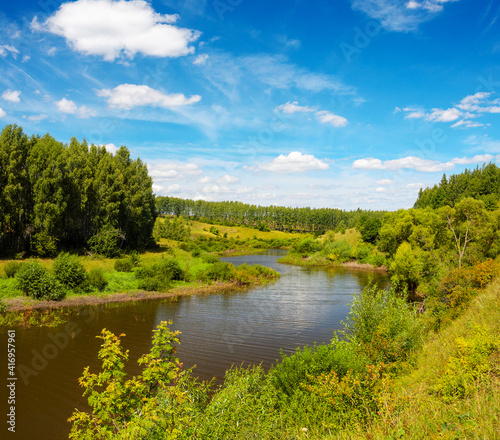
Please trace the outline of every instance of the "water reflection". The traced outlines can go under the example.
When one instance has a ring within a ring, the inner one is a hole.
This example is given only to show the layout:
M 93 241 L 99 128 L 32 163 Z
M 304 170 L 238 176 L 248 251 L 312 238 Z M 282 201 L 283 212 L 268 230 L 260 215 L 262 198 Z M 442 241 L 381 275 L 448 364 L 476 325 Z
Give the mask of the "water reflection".
M 340 328 L 340 321 L 346 318 L 354 294 L 364 288 L 371 275 L 377 282 L 387 282 L 387 278 L 379 274 L 343 269 L 307 269 L 275 263 L 284 251 L 271 251 L 267 254 L 230 258 L 235 264 L 258 263 L 272 267 L 281 272 L 281 279 L 274 284 L 242 292 L 185 297 L 175 301 L 149 301 L 82 308 L 71 319 L 80 331 L 54 358 L 49 360 L 46 367 L 30 378 L 28 386 L 19 381 L 17 410 L 18 430 L 12 438 L 49 440 L 66 439 L 70 430 L 66 421 L 75 408 L 86 409 L 86 401 L 77 382 L 84 368 L 89 365 L 92 372 L 100 371 L 100 363 L 97 356 L 101 340 L 96 338 L 104 327 L 117 334 L 124 333 L 123 346 L 130 351 L 129 373 L 134 374 L 141 372 L 135 361 L 149 349 L 152 331 L 161 320 L 173 320 L 172 328 L 182 332 L 179 356 L 186 367 L 197 365 L 195 372 L 201 379 L 222 378 L 226 370 L 234 364 L 262 363 L 266 369 L 280 357 L 280 348 L 286 353 L 292 353 L 296 347 L 330 340 L 334 331 Z M 17 364 L 30 366 L 33 360 L 33 350 L 41 351 L 64 326 L 55 329 L 35 328 L 17 330 Z M 0 350 L 0 365 L 6 365 L 6 350 Z M 4 390 L 0 393 L 1 405 L 5 405 L 7 401 Z

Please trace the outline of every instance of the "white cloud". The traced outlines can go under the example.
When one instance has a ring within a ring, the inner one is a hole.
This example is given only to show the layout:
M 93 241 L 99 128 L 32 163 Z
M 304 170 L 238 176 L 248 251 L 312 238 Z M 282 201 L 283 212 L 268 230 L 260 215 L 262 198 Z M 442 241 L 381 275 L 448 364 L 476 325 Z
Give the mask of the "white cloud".
M 71 100 L 67 100 L 66 98 L 63 98 L 59 101 L 54 101 L 58 109 L 61 113 L 77 115 L 76 116 L 83 119 L 91 117 L 96 116 L 96 112 L 90 109 L 84 105 L 79 107 L 75 103 L 75 102 Z
M 446 110 L 437 109 L 433 109 L 432 113 L 430 113 L 427 117 L 428 120 L 442 122 L 450 122 L 454 121 L 460 117 L 462 112 L 455 108 L 451 108 Z
M 147 56 L 162 57 L 177 57 L 193 53 L 194 49 L 190 44 L 199 38 L 200 32 L 172 25 L 179 20 L 179 15 L 157 14 L 147 1 L 137 0 L 126 1 L 122 0 L 78 0 L 73 2 L 63 3 L 55 13 L 42 25 L 35 18 L 31 23 L 32 30 L 44 30 L 63 37 L 74 50 L 90 55 L 102 56 L 106 61 L 112 61 L 124 55 L 132 59 L 138 52 Z
M 198 55 L 193 62 L 193 64 L 198 65 L 204 65 L 207 61 L 209 57 L 209 55 L 205 54 L 200 54 L 202 55 Z
M 404 158 L 384 161 L 374 158 L 365 158 L 354 161 L 352 166 L 354 169 L 373 170 L 390 170 L 392 171 L 405 168 L 406 169 L 414 169 L 421 172 L 438 172 L 453 169 L 456 164 L 468 164 L 486 162 L 493 160 L 493 156 L 489 154 L 479 155 L 469 158 L 465 157 L 461 158 L 454 158 L 447 162 L 440 162 L 435 160 L 423 159 L 416 156 L 409 156 Z M 379 185 L 388 180 L 382 180 L 377 182 Z
M 382 26 L 386 29 L 392 31 L 407 32 L 416 30 L 420 24 L 431 19 L 444 9 L 442 4 L 458 0 L 410 0 L 406 2 L 401 0 L 352 0 L 352 7 L 365 13 L 372 18 L 379 20 Z
M 55 47 L 51 47 L 51 48 L 47 50 L 47 55 L 50 56 L 54 56 L 56 54 L 57 50 L 57 48 Z
M 22 59 L 22 63 L 24 63 L 28 62 L 31 58 L 29 55 L 24 55 Z
M 471 158 L 464 157 L 462 158 L 455 158 L 450 161 L 454 163 L 457 164 L 465 165 L 463 164 L 470 164 L 484 162 L 489 162 L 495 157 L 489 154 L 485 154 L 483 155 L 477 155 Z
M 173 184 L 164 188 L 164 192 L 169 193 L 175 193 L 175 194 L 179 193 L 181 188 L 179 184 Z
M 419 109 L 411 107 L 405 107 L 401 110 L 406 113 L 405 119 L 424 119 L 431 122 L 442 122 L 444 123 L 457 121 L 450 127 L 455 128 L 467 128 L 482 127 L 486 124 L 471 121 L 471 118 L 476 118 L 485 113 L 500 113 L 500 100 L 490 100 L 492 93 L 484 92 L 479 92 L 475 94 L 467 96 L 461 100 L 459 104 L 447 109 L 434 108 L 429 112 Z
M 423 183 L 419 183 L 415 182 L 417 183 L 410 183 L 405 186 L 408 188 L 420 188 L 424 186 L 424 184 Z
M 107 98 L 108 105 L 113 108 L 126 109 L 128 110 L 134 107 L 141 106 L 149 106 L 167 108 L 171 107 L 187 105 L 201 101 L 201 96 L 195 94 L 189 98 L 182 94 L 172 94 L 168 95 L 144 85 L 122 84 L 112 89 L 104 89 L 96 91 L 98 96 Z
M 15 59 L 19 53 L 19 52 L 14 46 L 8 45 L 0 45 L 0 57 L 4 58 L 5 57 L 10 53 Z
M 335 127 L 343 127 L 347 125 L 348 124 L 348 120 L 342 116 L 336 115 L 330 112 L 326 111 L 322 110 L 324 111 L 318 111 L 316 114 L 317 118 L 319 119 L 321 123 L 327 123 Z
M 380 159 L 372 158 L 359 159 L 353 162 L 353 168 L 357 169 L 372 170 L 396 170 L 404 168 L 414 169 L 423 172 L 433 172 L 447 170 L 454 167 L 454 163 L 450 162 L 444 163 L 427 159 L 422 159 L 415 156 L 409 156 L 404 158 L 392 160 L 382 161 Z
M 207 183 L 213 183 L 214 181 L 212 177 L 207 176 L 200 178 L 198 181 L 198 183 L 206 184 Z
M 311 112 L 315 110 L 314 108 L 306 106 L 299 106 L 297 101 L 291 102 L 290 101 L 286 103 L 276 107 L 275 110 L 277 110 L 281 111 L 286 114 L 292 114 L 298 112 Z
M 380 185 L 389 185 L 393 183 L 394 181 L 391 179 L 381 179 L 383 180 L 378 180 L 376 183 Z
M 181 179 L 189 177 L 198 175 L 202 173 L 197 164 L 191 163 L 185 163 L 166 162 L 162 163 L 159 163 L 148 165 L 149 175 L 155 179 L 162 180 L 172 180 Z
M 387 190 L 387 189 L 383 187 L 379 187 L 374 191 L 379 192 L 386 192 Z
M 474 150 L 486 150 L 495 153 L 500 153 L 500 141 L 492 139 L 487 135 L 479 136 L 471 135 L 464 141 L 466 144 L 474 146 Z
M 16 103 L 20 102 L 20 97 L 21 91 L 15 91 L 8 89 L 2 93 L 1 98 L 7 101 Z
M 1 108 L 0 109 L 0 118 L 2 118 L 6 116 L 6 112 Z
M 203 192 L 207 194 L 220 193 L 225 193 L 229 192 L 229 188 L 225 187 L 227 186 L 212 185 L 211 186 L 207 186 L 202 189 L 202 193 Z
M 240 179 L 238 177 L 230 175 L 223 175 L 218 179 L 220 183 L 229 184 L 231 184 L 239 182 Z
M 113 143 L 109 143 L 104 145 L 104 148 L 105 146 L 107 152 L 114 154 L 118 151 L 118 147 Z
M 280 155 L 268 163 L 262 163 L 258 165 L 258 169 L 266 171 L 281 173 L 296 173 L 314 170 L 325 170 L 329 168 L 329 165 L 322 160 L 316 158 L 312 155 L 305 154 L 295 151 L 285 155 Z
M 27 117 L 28 120 L 32 122 L 39 122 L 48 118 L 48 115 L 44 114 L 40 114 L 38 115 L 32 115 Z

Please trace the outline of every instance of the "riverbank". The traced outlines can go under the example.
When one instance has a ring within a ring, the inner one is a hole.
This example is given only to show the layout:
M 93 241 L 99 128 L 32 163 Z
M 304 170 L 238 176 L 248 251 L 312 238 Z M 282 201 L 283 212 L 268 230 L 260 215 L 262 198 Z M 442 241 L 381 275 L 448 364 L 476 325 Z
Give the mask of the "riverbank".
M 384 265 L 377 266 L 369 263 L 362 263 L 356 260 L 354 260 L 343 262 L 334 261 L 316 254 L 303 257 L 299 254 L 291 252 L 277 261 L 282 264 L 287 264 L 305 267 L 319 267 L 330 268 L 341 267 L 362 270 L 373 271 L 381 273 L 388 273 L 388 268 Z

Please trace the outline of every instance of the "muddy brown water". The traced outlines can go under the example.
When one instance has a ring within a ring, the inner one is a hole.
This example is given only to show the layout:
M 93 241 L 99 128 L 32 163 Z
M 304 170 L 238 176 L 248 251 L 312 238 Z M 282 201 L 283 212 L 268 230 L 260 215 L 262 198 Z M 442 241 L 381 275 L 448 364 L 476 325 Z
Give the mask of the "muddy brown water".
M 117 334 L 125 333 L 122 343 L 130 352 L 128 371 L 132 374 L 138 374 L 140 370 L 136 362 L 139 356 L 149 350 L 152 331 L 162 320 L 173 320 L 171 328 L 182 332 L 179 356 L 185 367 L 196 365 L 194 373 L 202 379 L 223 378 L 225 371 L 233 365 L 261 364 L 267 369 L 280 358 L 280 348 L 287 354 L 301 346 L 330 341 L 334 331 L 339 329 L 349 310 L 349 302 L 372 280 L 386 286 L 389 280 L 385 274 L 343 268 L 327 269 L 308 269 L 280 264 L 275 261 L 287 251 L 272 250 L 260 255 L 225 258 L 235 264 L 258 263 L 274 268 L 281 273 L 281 279 L 274 284 L 241 292 L 183 297 L 173 301 L 152 300 L 139 302 L 90 306 L 72 309 L 68 322 L 55 328 L 16 328 L 15 346 L 16 350 L 15 433 L 7 431 L 10 409 L 8 399 L 10 395 L 7 356 L 8 328 L 0 328 L 0 421 L 0 438 L 47 440 L 67 439 L 70 427 L 67 421 L 75 407 L 84 411 L 87 407 L 77 380 L 86 366 L 90 366 L 90 372 L 98 372 L 100 367 L 97 355 L 101 340 L 96 337 L 104 327 Z

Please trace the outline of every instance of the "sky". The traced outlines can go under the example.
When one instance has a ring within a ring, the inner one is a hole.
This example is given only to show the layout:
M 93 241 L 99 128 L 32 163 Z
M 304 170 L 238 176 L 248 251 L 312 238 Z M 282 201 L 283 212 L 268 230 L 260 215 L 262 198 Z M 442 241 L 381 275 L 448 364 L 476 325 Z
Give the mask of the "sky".
M 394 210 L 413 206 L 420 188 L 438 184 L 444 172 L 448 176 L 500 159 L 500 2 L 493 0 L 336 0 L 296 1 L 226 0 L 79 0 L 71 2 L 21 0 L 0 5 L 0 126 L 19 124 L 28 135 L 48 133 L 67 144 L 72 137 L 106 147 L 111 153 L 123 145 L 148 165 L 156 195 L 220 201 L 233 200 L 259 205 L 328 207 L 346 209 Z

